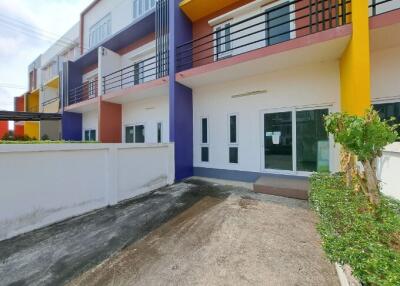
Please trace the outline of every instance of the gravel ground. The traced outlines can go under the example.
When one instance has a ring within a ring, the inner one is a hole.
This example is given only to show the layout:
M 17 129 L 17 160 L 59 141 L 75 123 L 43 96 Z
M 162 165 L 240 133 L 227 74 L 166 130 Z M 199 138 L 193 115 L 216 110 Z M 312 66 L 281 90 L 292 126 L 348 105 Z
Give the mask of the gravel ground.
M 270 285 L 276 286 L 283 285 L 327 286 L 339 284 L 334 268 L 326 259 L 320 245 L 320 241 L 315 229 L 316 218 L 308 208 L 306 202 L 253 193 L 234 187 L 222 187 L 195 182 L 191 182 L 190 187 L 201 186 L 205 195 L 192 206 L 148 234 L 140 240 L 128 246 L 93 268 L 74 278 L 68 285 L 108 285 L 112 286 L 143 285 L 149 286 L 156 285 Z

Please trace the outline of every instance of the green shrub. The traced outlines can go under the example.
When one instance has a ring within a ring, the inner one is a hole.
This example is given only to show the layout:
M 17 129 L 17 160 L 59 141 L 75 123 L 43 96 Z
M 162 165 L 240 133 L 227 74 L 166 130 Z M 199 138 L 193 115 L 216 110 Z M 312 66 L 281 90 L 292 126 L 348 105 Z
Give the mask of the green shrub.
M 311 186 L 310 201 L 313 208 L 319 216 L 318 230 L 321 235 L 324 250 L 331 261 L 342 264 L 347 264 L 352 267 L 354 276 L 367 285 L 378 286 L 391 286 L 400 285 L 400 202 L 383 196 L 378 206 L 372 211 L 367 197 L 360 192 L 356 192 L 351 188 L 346 188 L 345 177 L 341 174 L 330 175 L 324 174 L 314 174 L 311 179 Z

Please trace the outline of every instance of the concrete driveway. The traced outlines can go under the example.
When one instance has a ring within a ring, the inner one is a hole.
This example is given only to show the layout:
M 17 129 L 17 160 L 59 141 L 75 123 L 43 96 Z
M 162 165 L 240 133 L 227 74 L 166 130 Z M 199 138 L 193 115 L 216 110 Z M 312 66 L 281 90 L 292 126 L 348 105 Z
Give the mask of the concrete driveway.
M 192 285 L 339 285 L 334 267 L 325 259 L 315 227 L 315 217 L 308 208 L 306 202 L 253 193 L 241 188 L 224 186 L 195 181 L 189 181 L 160 190 L 136 200 L 111 208 L 105 209 L 0 243 L 0 285 Z

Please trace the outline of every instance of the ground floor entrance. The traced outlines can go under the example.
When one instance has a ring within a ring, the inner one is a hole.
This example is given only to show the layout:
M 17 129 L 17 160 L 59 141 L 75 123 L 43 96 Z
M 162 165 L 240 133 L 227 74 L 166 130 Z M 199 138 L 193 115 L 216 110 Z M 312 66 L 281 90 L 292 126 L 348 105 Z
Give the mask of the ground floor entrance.
M 329 113 L 329 108 L 298 109 L 294 108 L 289 109 L 278 109 L 263 111 L 262 114 L 262 154 L 263 164 L 262 168 L 264 172 L 298 174 L 319 171 L 329 171 L 330 148 L 329 137 L 324 127 L 324 121 L 323 117 Z

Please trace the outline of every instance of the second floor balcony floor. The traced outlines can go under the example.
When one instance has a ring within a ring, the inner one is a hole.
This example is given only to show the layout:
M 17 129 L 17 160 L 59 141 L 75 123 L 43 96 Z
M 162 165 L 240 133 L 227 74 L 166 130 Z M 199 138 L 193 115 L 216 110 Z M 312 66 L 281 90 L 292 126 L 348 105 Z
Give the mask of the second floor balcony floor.
M 224 9 L 209 16 L 204 16 L 199 20 L 193 21 L 193 40 L 189 41 L 178 46 L 176 50 L 176 64 L 178 72 L 210 64 L 257 50 L 314 34 L 330 30 L 351 24 L 352 20 L 352 4 L 353 0 L 285 0 L 277 1 L 257 0 L 238 7 Z M 369 0 L 369 16 L 376 16 L 400 8 L 400 0 Z M 198 0 L 184 1 L 187 6 L 184 11 L 190 16 L 190 3 Z M 194 19 L 198 11 L 192 11 Z

